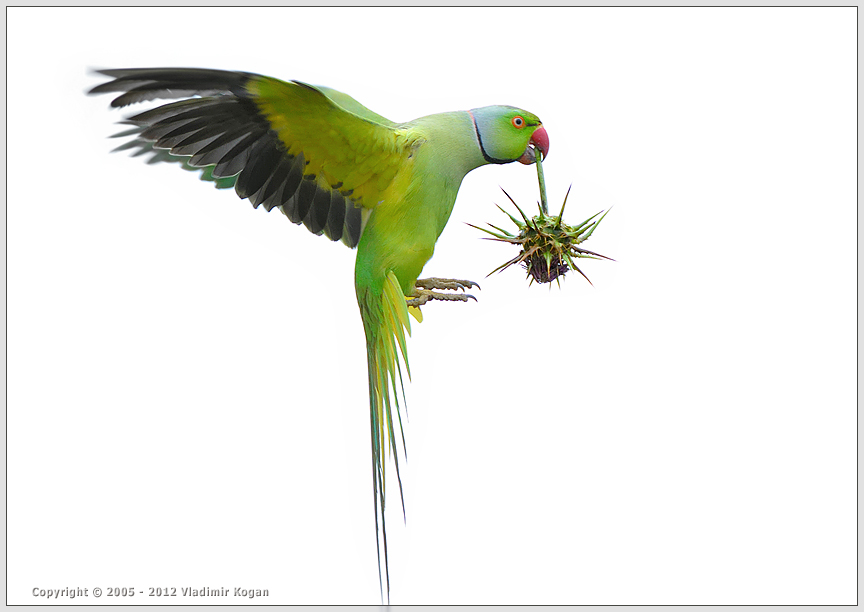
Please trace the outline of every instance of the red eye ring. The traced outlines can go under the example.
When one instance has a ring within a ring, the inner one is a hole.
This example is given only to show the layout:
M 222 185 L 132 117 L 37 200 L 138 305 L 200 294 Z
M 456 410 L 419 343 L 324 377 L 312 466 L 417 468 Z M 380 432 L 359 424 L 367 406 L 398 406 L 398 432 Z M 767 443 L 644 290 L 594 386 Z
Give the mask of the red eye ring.
M 516 116 L 511 119 L 511 121 L 512 125 L 518 129 L 520 129 L 524 127 L 525 123 L 524 119 L 520 116 Z

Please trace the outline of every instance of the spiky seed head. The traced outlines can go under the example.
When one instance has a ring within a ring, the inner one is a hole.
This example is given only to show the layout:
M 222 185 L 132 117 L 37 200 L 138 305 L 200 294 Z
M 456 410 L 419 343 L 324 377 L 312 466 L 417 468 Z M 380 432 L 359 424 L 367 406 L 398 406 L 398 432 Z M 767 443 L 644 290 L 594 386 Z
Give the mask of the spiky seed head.
M 554 216 L 544 213 L 542 206 L 538 204 L 539 214 L 529 219 L 522 209 L 505 191 L 504 193 L 517 209 L 522 220 L 503 211 L 516 226 L 518 233 L 514 234 L 490 224 L 493 230 L 472 226 L 491 235 L 493 240 L 519 245 L 521 253 L 489 273 L 502 271 L 515 264 L 522 264 L 532 282 L 542 284 L 557 280 L 571 270 L 575 270 L 590 281 L 574 262 L 578 258 L 605 259 L 612 259 L 585 249 L 578 246 L 590 236 L 605 216 L 605 212 L 598 220 L 599 212 L 575 227 L 564 223 L 562 219 L 566 196 L 559 215 Z

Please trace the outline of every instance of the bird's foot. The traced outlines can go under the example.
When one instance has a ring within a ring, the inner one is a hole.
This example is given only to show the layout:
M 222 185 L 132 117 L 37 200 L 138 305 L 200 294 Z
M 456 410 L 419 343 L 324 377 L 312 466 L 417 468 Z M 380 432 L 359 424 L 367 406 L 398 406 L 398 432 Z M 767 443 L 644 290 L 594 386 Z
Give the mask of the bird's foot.
M 420 279 L 415 282 L 415 288 L 411 295 L 411 299 L 406 302 L 408 306 L 418 307 L 432 300 L 467 302 L 469 298 L 477 301 L 474 296 L 466 293 L 440 293 L 433 290 L 450 290 L 455 291 L 460 290 L 464 291 L 473 287 L 480 288 L 478 284 L 472 281 L 451 279 L 434 278 Z
M 475 287 L 480 288 L 476 282 L 466 280 L 450 279 L 432 277 L 425 279 L 418 279 L 415 283 L 415 287 L 422 289 L 456 290 L 460 289 L 463 290 Z

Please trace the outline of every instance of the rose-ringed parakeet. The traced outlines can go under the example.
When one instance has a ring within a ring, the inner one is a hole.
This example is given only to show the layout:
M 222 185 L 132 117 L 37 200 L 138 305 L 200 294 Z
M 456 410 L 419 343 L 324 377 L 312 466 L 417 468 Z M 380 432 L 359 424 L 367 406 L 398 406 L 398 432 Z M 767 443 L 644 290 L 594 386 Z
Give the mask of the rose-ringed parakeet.
M 395 383 L 402 384 L 400 357 L 409 376 L 405 334 L 410 334 L 409 312 L 422 321 L 418 308 L 430 300 L 467 300 L 467 293 L 441 293 L 473 287 L 470 281 L 418 278 L 450 216 L 462 180 L 468 172 L 486 163 L 535 162 L 535 148 L 545 157 L 550 141 L 537 116 L 511 106 L 493 106 L 432 115 L 397 124 L 375 113 L 341 92 L 296 81 L 287 82 L 251 73 L 202 69 L 154 68 L 98 71 L 112 80 L 94 87 L 90 93 L 120 93 L 111 103 L 114 108 L 156 99 L 180 99 L 126 119 L 132 128 L 122 134 L 133 138 L 123 148 L 152 153 L 156 161 L 173 161 L 203 173 L 201 178 L 214 181 L 219 188 L 232 187 L 255 207 L 278 208 L 293 222 L 357 249 L 355 272 L 356 295 L 366 336 L 376 537 L 381 581 L 381 543 L 384 551 L 384 571 L 389 601 L 389 578 L 385 522 L 385 447 L 397 448 L 393 412 L 402 431 Z M 397 480 L 399 475 L 398 454 L 393 451 Z

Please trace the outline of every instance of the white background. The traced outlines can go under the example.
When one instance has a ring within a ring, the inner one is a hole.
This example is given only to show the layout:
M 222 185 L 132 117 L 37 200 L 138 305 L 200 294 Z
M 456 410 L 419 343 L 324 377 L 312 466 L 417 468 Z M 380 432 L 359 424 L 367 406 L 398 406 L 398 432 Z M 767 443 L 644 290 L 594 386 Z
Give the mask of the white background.
M 429 305 L 410 342 L 408 461 L 403 471 L 408 526 L 403 523 L 393 480 L 388 506 L 392 600 L 395 604 L 854 604 L 856 600 L 856 14 L 855 9 L 207 9 L 10 9 L 8 13 L 8 603 L 37 604 L 32 588 L 225 586 L 269 589 L 270 596 L 251 603 L 380 603 L 373 526 L 364 341 L 353 290 L 353 253 L 172 167 L 151 166 L 112 150 L 122 113 L 83 93 L 98 82 L 89 67 L 189 66 L 236 69 L 333 86 L 393 120 L 496 103 L 517 105 L 540 115 L 552 141 L 546 172 L 553 211 L 572 182 L 568 221 L 614 207 L 587 245 L 617 262 L 583 261 L 593 287 L 573 273 L 559 287 L 529 286 L 518 269 L 483 278 L 516 251 L 485 240 L 465 223 L 503 223 L 501 186 L 528 206 L 537 199 L 534 167 L 484 167 L 468 176 L 426 274 L 477 279 L 479 303 Z M 122 603 L 194 603 L 192 599 L 153 599 L 140 595 Z M 232 597 L 198 603 L 243 603 Z

